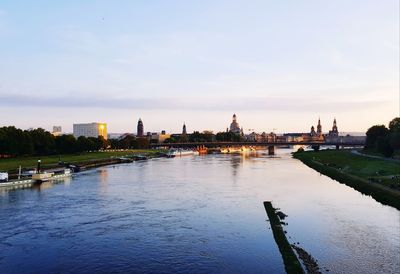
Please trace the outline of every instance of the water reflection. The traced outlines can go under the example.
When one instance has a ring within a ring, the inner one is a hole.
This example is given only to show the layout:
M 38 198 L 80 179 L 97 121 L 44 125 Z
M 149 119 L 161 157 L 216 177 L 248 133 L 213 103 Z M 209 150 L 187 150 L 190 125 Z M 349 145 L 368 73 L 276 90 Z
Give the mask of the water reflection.
M 244 154 L 232 154 L 227 157 L 229 157 L 231 162 L 232 172 L 233 177 L 236 177 L 238 170 L 241 165 L 242 161 L 243 163 Z
M 106 168 L 102 168 L 97 171 L 98 179 L 98 180 L 100 184 L 100 192 L 104 194 L 107 193 L 108 185 L 108 178 L 109 174 L 108 173 L 108 169 Z M 115 168 L 115 166 L 112 167 Z

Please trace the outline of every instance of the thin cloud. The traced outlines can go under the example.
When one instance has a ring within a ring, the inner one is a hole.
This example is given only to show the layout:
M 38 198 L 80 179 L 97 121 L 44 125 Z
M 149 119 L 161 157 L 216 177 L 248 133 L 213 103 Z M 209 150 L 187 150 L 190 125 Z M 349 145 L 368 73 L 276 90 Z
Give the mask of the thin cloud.
M 305 112 L 313 111 L 322 112 L 339 112 L 353 111 L 359 109 L 365 109 L 372 108 L 386 104 L 389 101 L 354 101 L 350 100 L 346 101 L 329 101 L 313 100 L 302 98 L 282 98 L 275 97 L 269 98 L 265 97 L 243 98 L 236 97 L 230 98 L 214 98 L 208 97 L 186 98 L 138 98 L 76 97 L 38 97 L 26 95 L 0 95 L 0 106 L 19 108 L 25 107 L 50 108 L 94 108 L 117 109 L 134 109 L 157 110 L 177 110 L 200 111 L 282 111 Z

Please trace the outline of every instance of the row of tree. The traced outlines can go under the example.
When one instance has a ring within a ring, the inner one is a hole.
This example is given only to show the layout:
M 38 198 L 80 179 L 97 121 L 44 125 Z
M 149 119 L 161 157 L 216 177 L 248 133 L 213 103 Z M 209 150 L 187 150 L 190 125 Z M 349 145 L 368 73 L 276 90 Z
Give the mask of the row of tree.
M 222 141 L 229 142 L 235 142 L 244 141 L 244 137 L 242 135 L 233 133 L 234 132 L 220 132 L 214 135 L 213 133 L 201 133 L 198 131 L 196 131 L 191 134 L 188 135 L 172 136 L 164 141 L 167 143 L 179 143 L 184 142 L 182 143 L 191 142 L 213 142 L 217 141 L 222 142 Z
M 366 144 L 365 148 L 370 150 L 374 150 L 382 154 L 387 157 L 391 157 L 395 150 L 400 150 L 400 116 L 390 121 L 388 128 L 384 125 L 377 125 L 370 127 L 366 133 Z
M 105 140 L 101 135 L 97 138 L 90 137 L 88 138 L 81 136 L 76 138 L 72 135 L 65 135 L 55 136 L 41 128 L 30 130 L 23 130 L 10 126 L 8 127 L 0 127 L 0 155 L 16 156 L 27 155 L 42 155 L 63 154 L 78 153 L 90 151 L 96 151 L 108 148 L 118 149 L 141 148 L 148 148 L 149 144 L 147 138 L 136 138 L 132 135 L 128 135 L 124 138 L 120 140 Z

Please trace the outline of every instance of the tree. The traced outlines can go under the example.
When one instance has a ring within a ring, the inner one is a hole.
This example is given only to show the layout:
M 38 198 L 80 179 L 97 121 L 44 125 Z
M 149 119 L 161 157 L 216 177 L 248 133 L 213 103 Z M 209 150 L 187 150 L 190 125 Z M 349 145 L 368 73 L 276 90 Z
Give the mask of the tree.
M 215 137 L 217 141 L 230 142 L 238 142 L 242 140 L 242 137 L 238 134 L 236 134 L 232 132 L 218 132 Z
M 79 152 L 84 152 L 97 150 L 96 138 L 93 139 L 84 137 L 85 136 L 80 136 L 79 138 L 78 136 L 76 147 L 77 145 L 76 151 Z
M 149 148 L 149 142 L 148 138 L 144 138 L 146 137 L 142 138 L 137 138 L 136 140 L 136 144 L 135 148 L 140 149 L 145 149 Z
M 60 135 L 62 136 L 57 136 L 55 140 L 56 151 L 59 153 L 64 154 L 73 153 L 77 152 L 77 142 L 74 136 L 72 135 Z
M 189 141 L 192 142 L 212 142 L 213 140 L 213 134 L 209 134 L 201 133 L 197 131 L 196 131 L 189 135 Z
M 399 150 L 400 148 L 400 131 L 398 132 L 394 132 L 390 134 L 389 139 L 389 143 L 391 147 L 395 150 Z
M 390 144 L 389 143 L 388 138 L 389 140 L 388 136 L 384 137 L 380 136 L 377 139 L 376 143 L 376 147 L 378 151 L 384 155 L 386 157 L 390 157 L 392 156 L 394 151 Z
M 393 119 L 389 122 L 389 128 L 390 132 L 394 133 L 395 132 L 400 132 L 400 117 L 397 117 Z
M 388 136 L 389 132 L 389 128 L 388 130 L 384 125 L 375 125 L 368 129 L 368 130 L 366 133 L 366 148 L 368 149 L 372 149 L 376 148 L 376 143 L 378 138 L 380 137 L 384 137 Z
M 165 143 L 177 143 L 177 141 L 174 137 L 170 137 L 170 138 L 165 139 L 164 142 Z
M 39 155 L 48 155 L 54 153 L 55 145 L 55 137 L 49 132 L 41 128 L 31 130 L 26 132 L 31 136 L 31 138 L 33 146 L 34 154 Z
M 117 139 L 108 139 L 108 141 L 110 145 L 111 148 L 114 149 L 119 149 L 119 140 Z
M 187 134 L 182 134 L 179 139 L 179 142 L 184 143 L 188 142 L 189 138 L 188 138 Z M 165 139 L 164 143 L 166 141 Z M 170 137 L 169 139 L 171 139 Z
M 118 148 L 123 149 L 127 149 L 132 148 L 136 146 L 136 140 L 135 136 L 131 135 L 126 135 L 124 138 L 118 141 Z
M 0 128 L 0 154 L 17 155 L 28 155 L 33 153 L 33 146 L 31 137 L 28 132 L 16 128 L 12 126 L 4 127 Z

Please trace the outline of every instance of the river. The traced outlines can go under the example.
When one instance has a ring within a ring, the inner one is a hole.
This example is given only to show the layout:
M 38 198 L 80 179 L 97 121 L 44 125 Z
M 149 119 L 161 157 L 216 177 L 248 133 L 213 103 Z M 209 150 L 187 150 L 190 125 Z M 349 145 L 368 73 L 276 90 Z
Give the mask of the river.
M 286 229 L 289 242 L 296 242 L 317 260 L 324 273 L 327 268 L 332 273 L 400 273 L 400 211 L 381 204 L 372 199 L 309 168 L 296 159 L 292 159 L 287 149 L 277 149 L 277 156 L 270 158 L 263 150 L 253 154 L 192 156 L 170 159 L 162 158 L 130 164 L 103 167 L 76 174 L 71 178 L 56 184 L 44 183 L 39 187 L 20 190 L 1 190 L 0 195 L 0 273 L 75 273 L 79 272 L 118 273 L 285 273 L 283 262 L 272 233 L 262 201 L 270 201 L 288 215 Z

